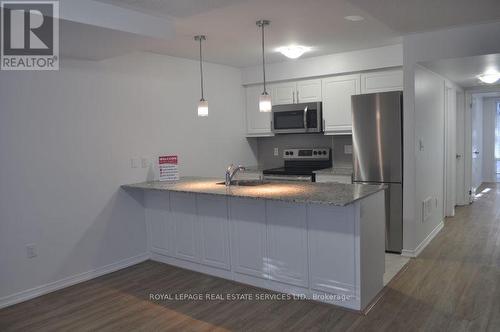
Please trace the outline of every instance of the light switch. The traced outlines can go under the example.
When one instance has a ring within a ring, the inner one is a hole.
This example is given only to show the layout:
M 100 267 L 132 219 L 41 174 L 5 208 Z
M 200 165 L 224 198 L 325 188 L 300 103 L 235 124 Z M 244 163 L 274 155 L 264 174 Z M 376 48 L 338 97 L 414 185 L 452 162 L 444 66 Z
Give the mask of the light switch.
M 276 146 L 274 149 L 274 156 L 279 156 L 279 150 Z

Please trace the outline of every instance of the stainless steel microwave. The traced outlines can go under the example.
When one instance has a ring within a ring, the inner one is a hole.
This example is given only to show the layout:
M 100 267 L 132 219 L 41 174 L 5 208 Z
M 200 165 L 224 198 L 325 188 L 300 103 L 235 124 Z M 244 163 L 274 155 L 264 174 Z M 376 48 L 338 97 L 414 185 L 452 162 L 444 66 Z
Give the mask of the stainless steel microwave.
M 298 133 L 315 133 L 322 132 L 322 102 L 314 102 L 310 103 L 303 103 L 280 105 L 272 106 L 272 130 L 275 134 Z

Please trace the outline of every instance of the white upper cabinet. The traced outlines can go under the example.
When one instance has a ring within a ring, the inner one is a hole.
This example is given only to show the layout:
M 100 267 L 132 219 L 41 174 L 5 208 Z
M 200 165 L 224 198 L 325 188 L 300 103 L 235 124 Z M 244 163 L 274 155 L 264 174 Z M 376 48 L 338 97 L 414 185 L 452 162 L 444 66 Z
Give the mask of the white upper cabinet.
M 322 92 L 324 128 L 325 134 L 352 134 L 351 98 L 352 95 L 360 94 L 360 84 L 361 78 L 359 74 L 355 74 L 353 75 L 349 75 L 330 77 L 322 80 Z
M 269 88 L 271 92 L 272 98 L 272 104 L 274 105 L 289 104 L 296 103 L 296 82 L 288 82 L 286 83 L 280 83 L 269 85 Z
M 296 98 L 297 102 L 301 103 L 312 102 L 320 102 L 322 99 L 321 79 L 313 79 L 315 80 L 310 80 L 298 81 L 297 83 Z
M 383 92 L 394 91 L 403 91 L 403 70 L 388 70 L 386 71 L 364 73 L 361 74 L 361 93 L 363 94 Z
M 257 85 L 253 86 L 246 87 L 246 118 L 247 136 L 272 136 L 273 134 L 271 128 L 271 113 L 259 112 L 259 97 L 263 91 L 263 85 Z
M 270 89 L 272 96 L 272 101 L 273 105 L 291 104 L 296 103 L 317 102 L 321 101 L 321 79 L 314 79 L 312 80 L 304 80 L 291 82 L 271 84 Z

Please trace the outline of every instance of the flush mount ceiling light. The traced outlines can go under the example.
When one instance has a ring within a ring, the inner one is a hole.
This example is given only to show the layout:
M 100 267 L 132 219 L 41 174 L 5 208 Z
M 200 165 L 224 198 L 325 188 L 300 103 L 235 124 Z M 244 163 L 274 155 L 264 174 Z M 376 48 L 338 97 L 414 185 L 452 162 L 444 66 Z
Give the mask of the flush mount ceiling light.
M 310 51 L 312 49 L 309 47 L 298 45 L 289 45 L 291 46 L 286 46 L 280 47 L 276 50 L 291 59 L 296 59 L 303 55 L 306 52 Z
M 349 21 L 358 22 L 364 20 L 364 17 L 357 15 L 348 15 L 350 16 L 346 16 L 343 18 Z
M 478 76 L 479 80 L 480 80 L 485 83 L 490 84 L 496 83 L 499 79 L 500 81 L 500 73 L 497 71 L 493 69 L 489 69 L 489 70 L 485 72 L 485 73 Z
M 198 35 L 194 37 L 194 40 L 199 42 L 199 48 L 200 70 L 201 92 L 201 98 L 198 104 L 198 116 L 200 117 L 204 117 L 208 116 L 208 103 L 209 102 L 204 99 L 204 88 L 203 75 L 202 54 L 202 41 L 206 40 L 206 36 L 202 35 Z
M 263 78 L 263 92 L 259 98 L 259 112 L 271 112 L 272 108 L 272 103 L 271 96 L 267 93 L 266 88 L 265 64 L 264 41 L 265 43 L 264 36 L 264 27 L 270 24 L 270 21 L 266 20 L 260 20 L 256 22 L 257 26 L 261 28 L 262 34 L 262 56 Z

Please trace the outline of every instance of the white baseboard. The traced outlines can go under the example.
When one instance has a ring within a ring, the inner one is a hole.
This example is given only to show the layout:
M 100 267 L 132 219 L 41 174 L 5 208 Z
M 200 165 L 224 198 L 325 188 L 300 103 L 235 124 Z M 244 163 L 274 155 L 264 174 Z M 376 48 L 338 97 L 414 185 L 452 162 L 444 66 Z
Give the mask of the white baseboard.
M 444 222 L 442 220 L 429 234 L 416 248 L 412 250 L 410 249 L 403 249 L 401 254 L 402 256 L 414 258 L 418 256 L 423 250 L 433 239 L 439 232 L 444 226 Z
M 148 260 L 150 257 L 150 253 L 148 252 L 136 256 L 124 259 L 114 263 L 75 275 L 71 276 L 52 282 L 13 294 L 0 298 L 0 309 L 9 306 L 25 301 L 29 300 L 42 295 L 86 281 L 122 269 L 139 263 Z

